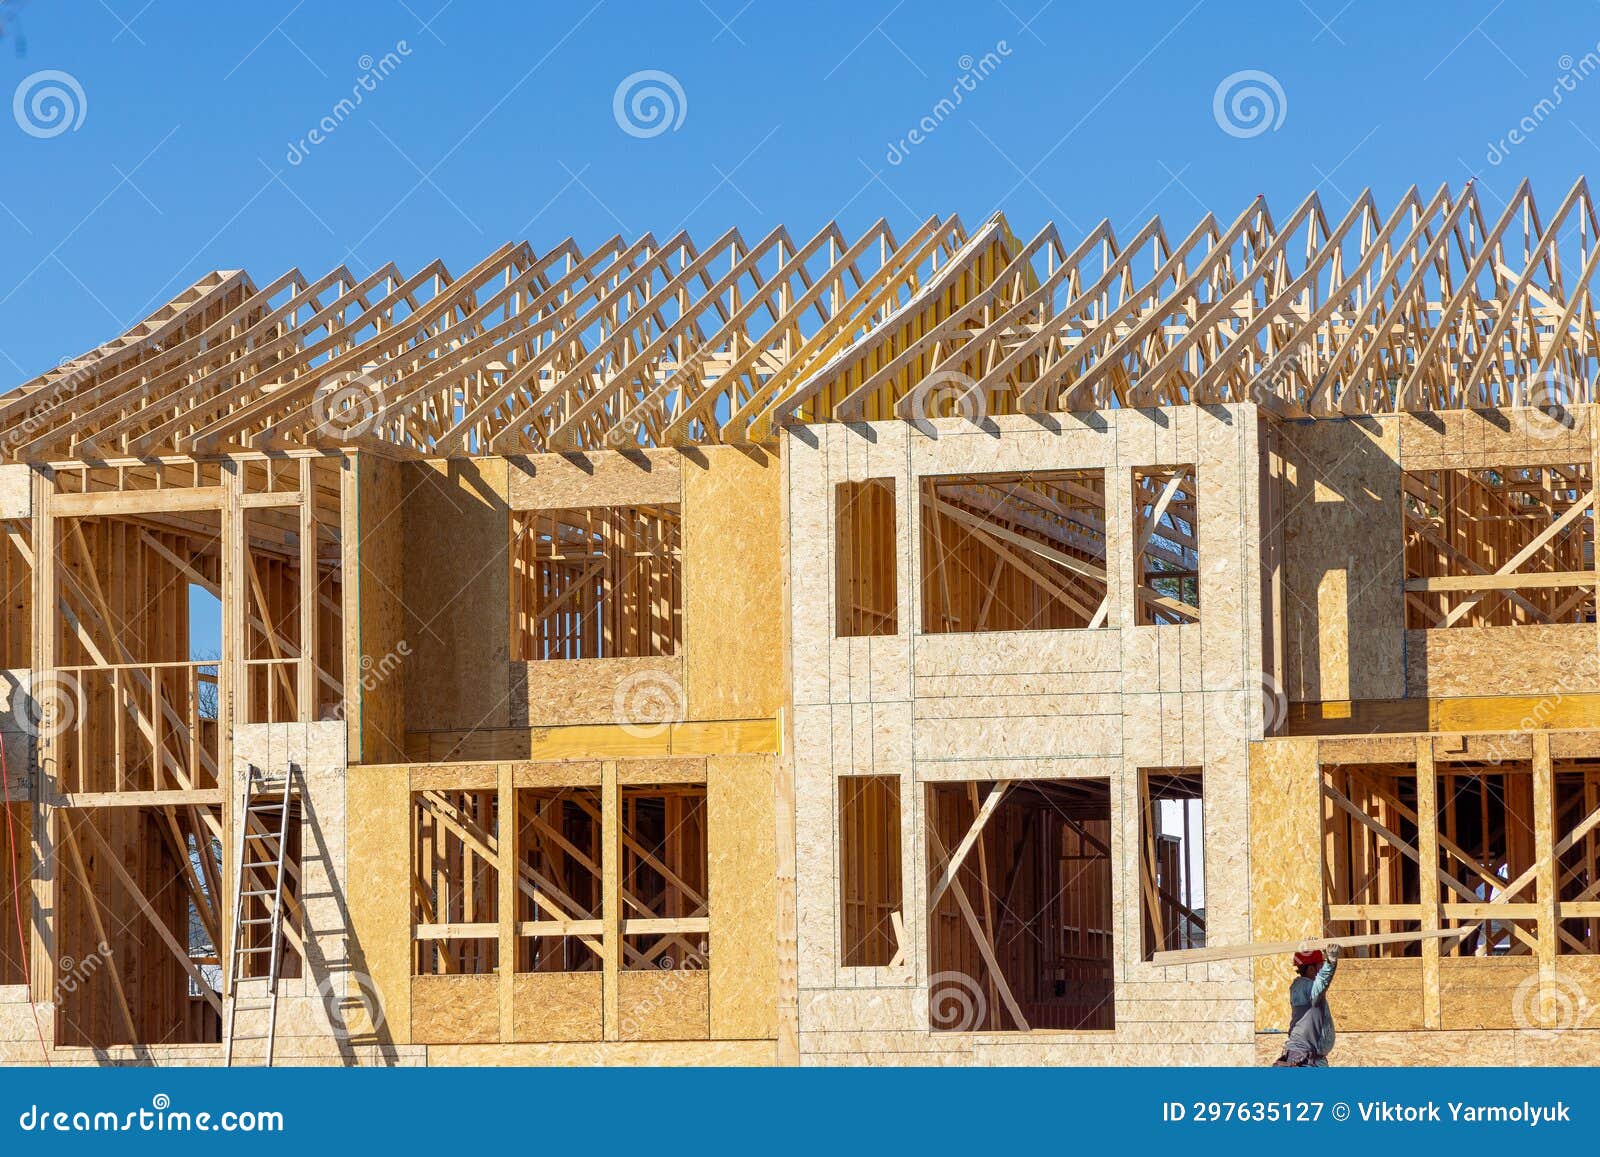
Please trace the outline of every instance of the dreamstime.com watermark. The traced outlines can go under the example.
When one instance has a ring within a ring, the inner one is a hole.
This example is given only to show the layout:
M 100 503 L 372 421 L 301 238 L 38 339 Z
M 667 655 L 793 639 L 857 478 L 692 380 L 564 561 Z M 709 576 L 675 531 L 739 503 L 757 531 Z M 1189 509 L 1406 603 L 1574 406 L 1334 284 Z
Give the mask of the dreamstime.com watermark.
M 651 69 L 634 72 L 622 79 L 613 94 L 613 116 L 618 126 L 628 135 L 642 139 L 654 138 L 670 131 L 676 132 L 686 120 L 688 102 L 687 95 L 680 81 L 672 73 Z
M 24 78 L 14 91 L 12 107 L 14 119 L 25 134 L 40 139 L 50 139 L 82 127 L 87 115 L 87 96 L 81 84 L 72 73 L 53 69 L 37 71 Z
M 158 1132 L 167 1133 L 203 1132 L 285 1132 L 284 1112 L 277 1110 L 229 1109 L 218 1112 L 173 1110 L 170 1095 L 159 1093 L 152 1098 L 150 1106 L 120 1111 L 110 1110 L 60 1109 L 32 1104 L 18 1116 L 18 1130 L 28 1133 Z
M 400 667 L 403 659 L 410 656 L 412 652 L 408 639 L 400 639 L 392 649 L 376 660 L 371 654 L 363 654 L 360 659 L 360 670 L 359 683 L 364 693 L 370 694 L 386 682 Z M 346 702 L 342 701 L 325 715 L 323 721 L 343 721 L 346 713 Z
M 1576 92 L 1581 84 L 1600 69 L 1600 42 L 1594 48 L 1576 59 L 1570 54 L 1563 54 L 1557 61 L 1559 72 L 1550 89 L 1550 95 L 1539 100 L 1500 138 L 1488 142 L 1485 159 L 1492 166 L 1498 166 L 1506 160 L 1514 148 L 1528 140 L 1563 104 L 1567 96 Z
M 1275 75 L 1262 70 L 1248 69 L 1231 73 L 1218 84 L 1213 97 L 1213 113 L 1216 123 L 1226 134 L 1242 139 L 1249 139 L 1280 128 L 1287 117 L 1288 107 L 1287 95 Z
M 1560 656 L 1555 661 L 1556 672 L 1553 689 L 1539 698 L 1525 713 L 1511 733 L 1493 735 L 1486 744 L 1485 761 L 1492 766 L 1527 758 L 1524 747 L 1516 738 L 1551 728 L 1568 694 L 1584 694 L 1593 683 L 1592 676 L 1579 661 L 1570 656 Z
M 413 51 L 406 40 L 400 38 L 391 50 L 376 59 L 370 54 L 363 54 L 357 61 L 360 72 L 351 86 L 350 96 L 339 99 L 302 138 L 289 142 L 285 158 L 290 166 L 298 166 L 306 159 L 312 149 L 326 141 L 363 103 L 367 96 L 377 91 L 382 82 L 392 75 Z
M 671 726 L 686 719 L 688 707 L 686 692 L 681 682 L 666 671 L 648 669 L 633 673 L 619 680 L 614 692 L 613 710 L 623 731 L 638 738 L 649 738 L 665 731 Z
M 897 166 L 905 161 L 912 150 L 927 140 L 949 119 L 971 94 L 1011 56 L 1013 49 L 1005 39 L 997 40 L 993 49 L 976 58 L 970 54 L 963 54 L 957 62 L 960 73 L 950 87 L 950 95 L 939 99 L 913 126 L 903 137 L 889 143 L 884 159 L 891 165 Z

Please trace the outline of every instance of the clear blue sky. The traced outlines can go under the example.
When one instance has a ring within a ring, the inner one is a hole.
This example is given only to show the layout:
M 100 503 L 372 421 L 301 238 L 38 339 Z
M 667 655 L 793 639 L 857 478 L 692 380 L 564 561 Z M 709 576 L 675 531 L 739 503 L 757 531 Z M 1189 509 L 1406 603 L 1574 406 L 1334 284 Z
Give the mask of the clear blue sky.
M 1121 227 L 1156 211 L 1185 231 L 1206 208 L 1229 220 L 1259 191 L 1283 214 L 1314 188 L 1339 212 L 1368 183 L 1388 203 L 1412 181 L 1430 189 L 1478 173 L 1494 203 L 1527 174 L 1548 206 L 1600 159 L 1600 72 L 1575 81 L 1555 109 L 1534 110 L 1600 41 L 1600 3 L 1311 1 L 1098 3 L 979 0 L 958 3 L 572 0 L 558 4 L 417 0 L 225 3 L 172 0 L 31 0 L 5 4 L 0 120 L 0 385 L 9 386 L 115 334 L 208 269 L 246 267 L 260 283 L 295 265 L 314 275 L 345 259 L 360 273 L 391 259 L 409 272 L 436 255 L 460 272 L 503 240 L 527 238 L 539 249 L 571 233 L 583 242 L 686 225 L 707 241 L 736 224 L 753 239 L 783 221 L 799 236 L 835 215 L 853 230 L 884 214 L 903 230 L 930 213 L 959 212 L 971 226 L 999 207 L 1022 234 L 1054 217 L 1070 235 L 1108 216 Z M 642 69 L 670 72 L 685 97 L 681 125 L 652 137 L 629 135 L 612 115 L 618 82 Z M 1229 135 L 1213 114 L 1218 82 L 1242 69 L 1268 72 L 1283 93 L 1282 123 L 1252 137 Z M 48 69 L 68 73 L 82 91 L 82 121 L 54 136 L 30 135 L 10 112 L 23 79 Z M 368 68 L 390 53 L 394 64 L 352 112 L 334 111 Z M 1538 123 L 1499 165 L 1489 163 L 1490 146 L 1528 116 Z M 886 155 L 926 116 L 938 125 L 896 165 Z M 337 127 L 293 165 L 289 148 L 330 115 Z M 987 70 L 953 110 L 934 111 L 968 69 Z

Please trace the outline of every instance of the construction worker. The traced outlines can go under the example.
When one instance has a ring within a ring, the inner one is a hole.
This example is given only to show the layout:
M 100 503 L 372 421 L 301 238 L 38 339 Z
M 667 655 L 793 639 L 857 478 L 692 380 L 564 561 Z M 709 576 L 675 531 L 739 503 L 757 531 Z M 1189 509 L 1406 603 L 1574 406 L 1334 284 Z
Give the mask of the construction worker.
M 1338 944 L 1329 944 L 1325 950 L 1298 951 L 1293 957 L 1297 975 L 1290 988 L 1291 1019 L 1285 1047 L 1274 1067 L 1328 1067 L 1327 1057 L 1335 1045 L 1335 1025 L 1325 996 L 1335 974 L 1339 953 Z

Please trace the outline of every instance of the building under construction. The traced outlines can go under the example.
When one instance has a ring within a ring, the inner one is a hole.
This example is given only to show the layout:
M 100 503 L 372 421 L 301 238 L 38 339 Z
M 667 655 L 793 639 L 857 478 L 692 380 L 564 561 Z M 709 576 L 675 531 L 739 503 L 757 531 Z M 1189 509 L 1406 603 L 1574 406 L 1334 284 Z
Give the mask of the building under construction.
M 1330 997 L 1340 1034 L 1334 1063 L 1600 1063 L 1600 645 L 1594 548 L 1600 215 L 1582 183 L 1548 212 L 1523 188 L 1504 206 L 1465 188 L 1275 213 L 1261 200 L 1192 228 L 1016 236 L 1003 218 L 816 233 L 504 245 L 474 267 L 209 274 L 129 332 L 0 397 L 5 803 L 0 862 L 0 1059 L 24 1064 L 1258 1064 L 1278 1054 L 1289 1015 L 1287 958 L 1229 954 L 1249 944 L 1354 935 Z

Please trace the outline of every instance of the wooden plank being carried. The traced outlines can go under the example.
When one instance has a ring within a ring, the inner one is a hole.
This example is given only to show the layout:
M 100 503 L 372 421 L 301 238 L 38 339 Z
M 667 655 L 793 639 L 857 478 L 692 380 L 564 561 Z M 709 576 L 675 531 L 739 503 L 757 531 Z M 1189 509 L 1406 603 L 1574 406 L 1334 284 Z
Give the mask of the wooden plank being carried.
M 1334 945 L 1347 948 L 1426 940 L 1463 937 L 1477 930 L 1477 924 L 1459 928 L 1325 938 L 1310 938 L 1299 941 L 1265 942 L 1234 946 L 1220 946 L 1156 952 L 1152 957 L 1152 963 L 1159 965 L 1180 965 L 1322 950 Z

